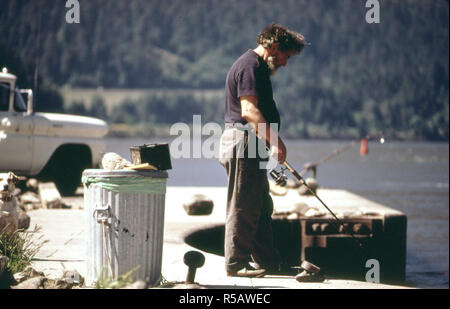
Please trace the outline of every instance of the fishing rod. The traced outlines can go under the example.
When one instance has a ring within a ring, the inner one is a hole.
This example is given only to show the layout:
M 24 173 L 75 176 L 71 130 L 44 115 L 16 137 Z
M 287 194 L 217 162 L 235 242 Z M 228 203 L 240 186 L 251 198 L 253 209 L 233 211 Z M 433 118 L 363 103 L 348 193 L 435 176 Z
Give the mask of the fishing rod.
M 352 230 L 345 226 L 344 222 L 337 217 L 337 216 L 305 181 L 303 177 L 309 169 L 314 169 L 318 165 L 329 160 L 345 150 L 349 149 L 355 145 L 357 142 L 356 140 L 351 143 L 335 151 L 331 154 L 320 160 L 315 163 L 309 165 L 299 173 L 286 161 L 282 164 L 286 167 L 279 172 L 278 172 L 273 169 L 270 174 L 277 184 L 286 184 L 287 177 L 283 173 L 287 169 L 301 184 L 305 186 L 310 193 L 325 207 L 335 220 L 328 220 L 335 228 L 338 232 L 342 226 L 342 232 L 347 232 L 351 237 L 354 242 L 364 253 L 365 258 L 369 256 L 367 248 L 362 243 L 354 234 Z M 379 136 L 381 144 L 385 142 L 384 137 L 382 132 L 375 134 L 366 136 L 361 141 L 361 148 L 360 153 L 366 155 L 367 153 L 367 141 Z M 269 146 L 268 143 L 265 145 Z
M 349 230 L 345 225 L 343 221 L 338 218 L 337 216 L 314 191 L 306 182 L 302 176 L 287 162 L 285 161 L 283 164 L 286 168 L 301 184 L 305 186 L 312 195 L 327 209 L 330 214 L 334 217 L 335 221 L 329 220 L 329 222 L 333 224 L 338 232 L 341 226 L 344 232 L 348 232 L 359 248 L 363 250 L 368 257 L 366 250 L 367 250 L 363 245 L 359 239 L 354 235 L 353 231 Z

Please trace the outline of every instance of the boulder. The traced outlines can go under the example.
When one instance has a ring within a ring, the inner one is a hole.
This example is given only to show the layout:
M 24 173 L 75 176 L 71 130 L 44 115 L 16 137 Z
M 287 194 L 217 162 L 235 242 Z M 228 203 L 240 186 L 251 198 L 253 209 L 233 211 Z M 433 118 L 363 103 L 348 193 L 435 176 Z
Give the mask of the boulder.
M 110 152 L 108 153 L 107 153 L 103 156 L 101 164 L 104 169 L 111 170 L 120 170 L 133 165 L 131 162 L 125 159 L 116 153 Z
M 45 276 L 43 272 L 36 271 L 36 270 L 31 267 L 27 267 L 26 269 L 21 272 L 14 274 L 14 278 L 17 283 L 21 283 L 31 278 L 38 277 L 43 277 Z
M 71 289 L 75 286 L 80 286 L 84 284 L 84 278 L 75 270 L 68 270 L 64 271 L 62 277 L 54 280 L 46 278 L 43 272 L 37 271 L 31 267 L 27 267 L 24 271 L 15 274 L 13 279 L 15 285 L 10 288 L 15 289 Z
M 44 288 L 44 284 L 47 280 L 48 279 L 43 276 L 38 276 L 40 277 L 34 277 L 26 280 L 22 282 L 17 285 L 10 287 L 13 289 L 40 289 Z
M 83 284 L 84 282 L 84 278 L 75 270 L 67 270 L 63 273 L 62 277 L 55 280 L 50 280 L 46 282 L 45 288 L 48 289 L 71 289 L 75 286 L 79 286 Z
M 44 209 L 48 209 L 61 208 L 62 205 L 61 200 L 61 196 L 54 183 L 52 182 L 49 182 L 45 183 L 39 183 L 38 188 L 39 186 L 39 194 L 42 205 Z
M 14 279 L 16 282 L 18 284 L 25 281 L 26 280 L 30 278 L 23 272 L 18 272 L 20 273 L 17 273 L 13 275 Z
M 66 280 L 62 279 L 56 279 L 55 281 L 50 283 L 51 284 L 46 285 L 46 288 L 49 289 L 71 289 L 73 285 L 68 283 Z
M 183 204 L 183 207 L 188 215 L 208 215 L 212 213 L 213 207 L 213 201 L 209 198 L 204 195 L 200 194 L 197 194 L 192 196 L 190 200 Z
M 30 191 L 28 191 L 19 196 L 19 198 L 20 204 L 23 205 L 24 209 L 27 211 L 41 208 L 42 206 L 41 201 L 38 194 L 35 193 Z
M 38 180 L 34 178 L 31 178 L 26 181 L 26 187 L 29 191 L 37 193 L 38 192 L 38 188 L 39 182 Z
M 66 282 L 72 286 L 75 285 L 80 285 L 84 284 L 84 279 L 79 273 L 77 270 L 65 270 L 61 279 L 66 281 Z
M 270 180 L 269 181 L 269 190 L 272 195 L 277 196 L 284 196 L 286 195 L 288 191 L 287 187 L 281 186 L 276 184 L 274 181 Z
M 301 184 L 298 180 L 290 178 L 287 180 L 286 187 L 289 189 L 295 189 L 299 188 Z

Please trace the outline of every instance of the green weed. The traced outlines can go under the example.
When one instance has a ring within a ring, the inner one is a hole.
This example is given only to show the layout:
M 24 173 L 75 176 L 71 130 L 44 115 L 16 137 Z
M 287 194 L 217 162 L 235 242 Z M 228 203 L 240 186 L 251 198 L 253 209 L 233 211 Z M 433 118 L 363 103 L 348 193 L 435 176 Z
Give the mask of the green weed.
M 114 277 L 105 275 L 105 268 L 102 268 L 102 269 L 95 284 L 94 288 L 99 289 L 119 289 L 124 287 L 132 283 L 132 275 L 139 267 L 139 266 L 135 268 L 124 274 L 120 276 L 116 279 Z
M 11 234 L 0 231 L 0 256 L 5 256 L 9 258 L 6 270 L 12 274 L 23 271 L 28 266 L 30 266 L 32 258 L 37 254 L 40 249 L 47 241 L 42 239 L 43 235 L 37 238 L 35 237 L 36 233 L 40 231 L 41 227 L 35 226 L 32 231 L 28 231 L 18 230 Z

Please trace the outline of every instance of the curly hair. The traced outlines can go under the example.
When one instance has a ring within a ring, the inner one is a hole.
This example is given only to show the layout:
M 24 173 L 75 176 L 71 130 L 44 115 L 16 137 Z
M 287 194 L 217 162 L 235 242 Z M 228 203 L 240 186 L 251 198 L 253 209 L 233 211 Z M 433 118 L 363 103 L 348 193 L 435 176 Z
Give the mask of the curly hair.
M 287 28 L 278 24 L 273 23 L 268 26 L 258 35 L 257 39 L 257 43 L 261 45 L 265 48 L 270 48 L 274 43 L 278 43 L 280 51 L 286 52 L 287 51 L 292 51 L 295 53 L 300 53 L 307 44 L 306 40 L 302 35 Z

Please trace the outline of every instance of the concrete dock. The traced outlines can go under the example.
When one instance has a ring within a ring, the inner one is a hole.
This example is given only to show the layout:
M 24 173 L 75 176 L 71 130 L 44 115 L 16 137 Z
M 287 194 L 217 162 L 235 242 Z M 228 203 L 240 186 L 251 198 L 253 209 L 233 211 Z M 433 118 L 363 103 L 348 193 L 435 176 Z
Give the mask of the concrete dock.
M 224 224 L 226 204 L 226 187 L 167 187 L 166 199 L 162 275 L 165 280 L 171 282 L 182 282 L 186 279 L 187 268 L 183 262 L 184 253 L 190 250 L 198 250 L 186 244 L 183 237 L 189 231 L 203 225 Z M 85 214 L 83 209 L 56 209 L 46 210 L 41 209 L 29 212 L 31 219 L 31 229 L 35 224 L 42 228 L 35 237 L 42 235 L 42 240 L 47 240 L 33 261 L 34 268 L 45 273 L 49 278 L 56 278 L 61 277 L 63 271 L 76 269 L 81 275 L 86 276 Z M 285 276 L 267 276 L 263 278 L 245 278 L 227 277 L 224 268 L 224 258 L 218 255 L 204 252 L 206 260 L 204 266 L 198 269 L 195 279 L 196 283 L 207 288 L 242 288 L 305 289 L 382 289 L 403 288 L 407 287 L 348 280 L 327 279 L 322 283 L 298 283 L 293 277 Z M 339 214 L 343 214 L 350 209 L 358 208 L 361 212 L 368 211 L 382 213 L 395 211 L 344 190 L 319 189 L 317 194 Z M 203 194 L 214 200 L 214 209 L 211 215 L 205 216 L 188 216 L 182 206 L 193 194 Z M 305 196 L 299 196 L 295 190 L 289 190 L 285 196 L 277 196 L 273 197 L 276 212 L 289 211 L 294 205 L 299 202 L 314 206 L 321 207 L 313 197 Z M 76 208 L 82 205 L 83 196 L 70 198 L 70 203 L 77 204 Z

